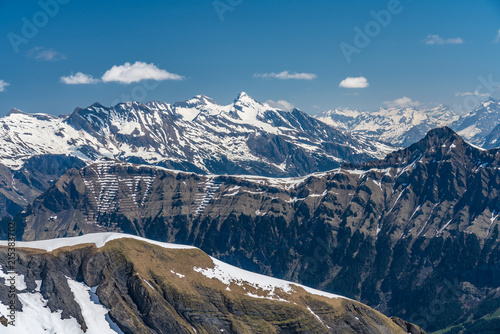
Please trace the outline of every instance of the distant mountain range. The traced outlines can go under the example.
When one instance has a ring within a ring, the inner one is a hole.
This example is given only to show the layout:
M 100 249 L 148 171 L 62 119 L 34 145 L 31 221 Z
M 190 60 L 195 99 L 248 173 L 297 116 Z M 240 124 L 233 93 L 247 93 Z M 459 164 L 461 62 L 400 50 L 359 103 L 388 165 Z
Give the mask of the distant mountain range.
M 366 136 L 375 140 L 381 141 L 394 146 L 406 147 L 423 138 L 428 131 L 436 127 L 448 126 L 453 129 L 466 140 L 475 145 L 486 148 L 492 148 L 500 146 L 500 101 L 490 97 L 473 110 L 463 115 L 458 115 L 449 107 L 442 105 L 431 108 L 402 107 L 382 108 L 376 111 L 370 112 L 341 108 L 325 111 L 314 116 L 318 119 L 339 129 Z
M 18 217 L 18 233 L 26 241 L 110 231 L 130 233 L 157 240 L 195 245 L 211 255 L 240 267 L 312 286 L 360 300 L 385 313 L 398 316 L 433 330 L 460 323 L 474 307 L 500 301 L 497 289 L 500 283 L 500 251 L 498 215 L 500 211 L 500 155 L 498 149 L 487 151 L 470 145 L 448 127 L 429 131 L 425 138 L 405 149 L 390 153 L 385 159 L 359 164 L 346 164 L 341 168 L 297 178 L 270 178 L 258 176 L 219 176 L 177 172 L 157 167 L 135 165 L 114 160 L 100 160 L 79 170 L 73 169 L 65 174 Z M 442 313 L 421 319 L 422 309 L 433 300 L 441 300 Z M 450 284 L 453 291 L 444 296 L 442 291 L 448 291 Z

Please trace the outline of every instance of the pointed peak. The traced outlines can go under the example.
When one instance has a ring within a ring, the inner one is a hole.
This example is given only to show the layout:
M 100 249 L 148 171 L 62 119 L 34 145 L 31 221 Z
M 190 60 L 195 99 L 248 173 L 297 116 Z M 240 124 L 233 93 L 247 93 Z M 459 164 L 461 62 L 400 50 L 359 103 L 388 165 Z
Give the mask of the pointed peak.
M 424 138 L 406 148 L 389 153 L 384 159 L 380 160 L 363 163 L 358 167 L 365 170 L 373 168 L 386 168 L 390 167 L 397 168 L 403 168 L 412 165 L 417 161 L 424 163 L 444 161 L 454 157 L 457 159 L 457 152 L 466 148 L 472 148 L 458 134 L 448 127 L 444 127 L 436 128 L 429 131 Z
M 199 95 L 195 95 L 193 98 L 193 99 L 204 100 L 212 100 L 211 98 L 207 96 L 202 94 L 197 94 Z
M 486 107 L 492 104 L 499 104 L 500 102 L 500 101 L 496 99 L 491 96 L 489 96 L 484 102 L 483 101 L 479 107 Z
M 463 139 L 453 130 L 446 126 L 438 128 L 431 129 L 422 140 L 412 145 L 421 147 L 421 150 L 426 151 L 430 149 L 433 150 L 442 147 L 448 146 L 456 142 L 463 142 Z
M 191 104 L 203 105 L 210 104 L 217 104 L 213 99 L 205 95 L 195 95 L 194 97 L 189 100 L 186 101 L 186 103 Z
M 235 100 L 235 102 L 241 101 L 242 102 L 257 102 L 245 92 L 240 92 L 242 93 L 239 93 Z
M 460 136 L 455 132 L 455 131 L 450 128 L 446 126 L 443 127 L 437 128 L 436 128 L 429 130 L 425 138 L 435 137 L 445 139 L 452 138 L 456 138 Z
M 26 113 L 16 108 L 12 108 L 6 115 L 6 117 L 7 117 L 14 114 L 26 114 Z
M 5 117 L 7 117 L 13 115 L 23 115 L 27 117 L 44 121 L 57 118 L 59 117 L 53 115 L 42 113 L 27 113 L 16 108 L 13 108 L 7 113 Z
M 242 92 L 239 93 L 236 99 L 248 98 L 250 97 L 247 93 L 242 91 Z
M 498 100 L 494 98 L 494 97 L 490 95 L 483 103 L 490 102 L 498 102 Z
M 260 105 L 259 109 L 265 107 L 262 104 L 251 97 L 246 93 L 245 92 L 241 92 L 234 101 L 233 104 L 235 107 L 240 108 L 243 106 L 250 107 L 251 105 L 253 109 L 255 107 Z
M 193 97 L 192 98 L 182 102 L 176 102 L 172 105 L 175 107 L 188 108 L 194 108 L 201 107 L 209 105 L 218 105 L 218 103 L 216 102 L 211 98 L 205 95 L 197 95 Z
M 105 106 L 104 106 L 100 103 L 98 102 L 96 102 L 92 104 L 89 108 L 105 108 Z

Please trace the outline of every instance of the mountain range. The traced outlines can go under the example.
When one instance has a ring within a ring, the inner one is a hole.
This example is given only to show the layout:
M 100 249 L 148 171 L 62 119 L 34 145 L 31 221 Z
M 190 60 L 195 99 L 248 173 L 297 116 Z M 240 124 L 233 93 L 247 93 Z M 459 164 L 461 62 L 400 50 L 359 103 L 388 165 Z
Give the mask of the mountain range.
M 491 98 L 467 114 L 457 115 L 444 105 L 433 108 L 389 108 L 370 113 L 338 109 L 312 117 L 299 110 L 284 111 L 256 101 L 243 92 L 232 103 L 223 107 L 204 95 L 179 103 L 122 103 L 110 108 L 97 104 L 60 117 L 11 111 L 0 123 L 0 239 L 7 239 L 7 224 L 16 223 L 16 237 L 29 243 L 49 239 L 65 240 L 100 233 L 125 233 L 163 242 L 196 246 L 213 258 L 244 269 L 359 300 L 387 316 L 400 317 L 392 321 L 381 318 L 364 305 L 363 325 L 369 333 L 373 321 L 386 327 L 382 332 L 398 331 L 395 324 L 409 332 L 421 332 L 412 322 L 430 331 L 445 329 L 450 333 L 488 333 L 500 328 L 496 314 L 500 312 L 500 257 L 499 226 L 500 152 L 496 147 L 500 137 L 500 103 Z M 123 282 L 134 280 L 128 274 L 112 278 L 122 282 L 113 288 L 127 293 L 127 305 L 137 304 L 122 319 L 138 319 L 132 324 L 119 320 L 116 309 L 108 314 L 129 332 L 136 332 L 143 325 L 160 333 L 163 327 L 144 314 L 153 301 L 166 307 L 179 332 L 207 331 L 223 326 L 212 319 L 224 317 L 229 332 L 253 332 L 246 317 L 225 304 L 214 304 L 218 311 L 200 323 L 185 315 L 193 311 L 151 296 L 129 291 L 142 291 L 140 286 Z M 69 273 L 56 302 L 50 289 L 42 297 L 53 313 L 70 307 L 72 313 L 63 313 L 62 319 L 74 318 L 83 331 L 87 325 L 85 315 L 77 310 L 70 285 L 94 296 L 82 282 L 95 287 L 100 279 L 82 274 L 93 260 L 106 269 L 110 264 L 101 255 L 112 256 L 101 247 L 84 250 L 81 244 L 60 254 L 64 263 L 55 263 L 50 252 L 39 257 L 37 280 L 55 270 Z M 297 328 L 317 328 L 311 332 L 328 332 L 332 324 L 342 324 L 346 330 L 358 331 L 350 316 L 337 318 L 330 325 L 321 316 L 312 322 L 300 315 L 309 305 L 299 303 L 301 310 L 288 310 L 300 318 L 270 318 L 260 325 L 280 333 L 297 332 Z M 137 250 L 119 251 L 116 256 L 127 259 L 125 269 L 136 263 L 126 255 Z M 30 294 L 39 293 L 41 288 L 26 279 Z M 109 295 L 96 291 L 103 305 L 109 308 Z M 196 299 L 205 307 L 207 291 L 199 291 L 203 300 Z M 153 267 L 138 274 L 151 278 Z M 182 285 L 175 288 L 192 292 L 195 287 Z M 172 284 L 163 277 L 154 284 Z M 242 294 L 221 299 L 241 300 Z M 277 323 L 293 323 L 293 330 Z M 32 257 L 31 249 L 21 256 Z M 31 270 L 26 261 L 21 268 Z M 140 298 L 149 302 L 138 306 Z M 185 295 L 177 294 L 183 304 Z
M 470 145 L 451 129 L 445 127 L 430 131 L 425 138 L 407 148 L 388 154 L 386 158 L 360 164 L 346 164 L 341 168 L 297 178 L 273 178 L 257 176 L 222 176 L 177 172 L 158 167 L 139 165 L 113 160 L 100 160 L 81 169 L 71 169 L 32 203 L 18 219 L 18 235 L 25 240 L 36 240 L 109 231 L 130 233 L 156 240 L 194 245 L 212 256 L 242 268 L 293 281 L 362 301 L 382 312 L 408 320 L 432 331 L 458 324 L 466 319 L 470 311 L 486 303 L 496 303 L 499 299 L 497 288 L 500 282 L 500 248 L 498 223 L 500 178 L 500 154 L 498 149 L 487 151 Z M 442 299 L 439 312 L 420 319 L 430 302 Z
M 172 104 L 157 102 L 139 103 L 133 102 L 119 104 L 113 107 L 105 107 L 97 103 L 85 109 L 78 108 L 71 114 L 59 117 L 41 114 L 27 114 L 15 109 L 0 120 L 0 163 L 13 170 L 19 170 L 27 159 L 37 155 L 71 155 L 89 162 L 100 157 L 110 157 L 125 161 L 149 164 L 199 173 L 238 174 L 247 174 L 271 176 L 296 176 L 337 167 L 344 162 L 358 162 L 382 157 L 393 149 L 389 146 L 368 140 L 364 137 L 335 129 L 296 109 L 285 111 L 258 102 L 242 92 L 233 103 L 224 106 L 201 94 L 187 101 Z
M 102 157 L 204 174 L 239 174 L 273 176 L 298 176 L 338 167 L 345 162 L 361 162 L 385 156 L 393 147 L 336 129 L 299 110 L 284 111 L 254 100 L 245 93 L 240 93 L 233 103 L 223 106 L 205 96 L 199 95 L 187 101 L 174 103 L 151 102 L 144 104 L 134 102 L 119 104 L 113 107 L 105 107 L 97 103 L 85 109 L 77 108 L 73 113 L 59 117 L 45 114 L 27 114 L 13 108 L 5 117 L 0 119 L 0 212 L 0 217 L 14 215 L 44 191 L 48 185 L 72 167 L 79 168 Z
M 439 105 L 432 107 L 412 107 L 408 106 L 381 108 L 372 112 L 355 110 L 347 108 L 339 108 L 321 112 L 314 116 L 318 119 L 339 129 L 362 135 L 395 146 L 406 147 L 423 138 L 427 132 L 434 128 L 447 126 L 453 129 L 471 144 L 488 149 L 499 146 L 500 126 L 500 101 L 490 97 L 471 111 L 460 115 L 454 112 L 449 106 Z
M 488 148 L 496 147 L 500 138 L 500 103 L 491 98 L 466 115 L 459 116 L 445 106 L 438 106 L 432 109 L 390 108 L 371 113 L 342 109 L 332 110 L 312 117 L 300 110 L 284 111 L 254 100 L 243 92 L 230 105 L 220 105 L 208 97 L 199 95 L 189 100 L 172 104 L 160 102 L 136 103 L 122 103 L 112 107 L 105 107 L 97 103 L 85 109 L 77 108 L 73 113 L 58 117 L 45 114 L 27 114 L 15 109 L 0 119 L 0 216 L 14 216 L 67 170 L 73 167 L 78 168 L 104 157 L 202 174 L 255 175 L 278 177 L 302 176 L 339 167 L 345 163 L 358 163 L 381 158 L 398 147 L 406 146 L 423 138 L 430 129 L 448 124 L 469 142 L 477 146 Z

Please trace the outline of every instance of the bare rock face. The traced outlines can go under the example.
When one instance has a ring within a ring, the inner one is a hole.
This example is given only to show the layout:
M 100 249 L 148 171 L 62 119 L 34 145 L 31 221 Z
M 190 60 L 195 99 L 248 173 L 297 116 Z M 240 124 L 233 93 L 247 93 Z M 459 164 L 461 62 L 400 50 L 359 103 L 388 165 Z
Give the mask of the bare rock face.
M 0 218 L 5 217 L 12 217 L 22 210 L 37 197 L 41 194 L 61 176 L 67 171 L 72 168 L 83 168 L 86 164 L 81 160 L 75 157 L 64 155 L 35 155 L 25 161 L 23 167 L 18 170 L 12 170 L 1 164 L 0 165 Z
M 175 249 L 167 244 L 153 245 L 146 241 L 123 238 L 107 242 L 101 249 L 86 242 L 56 249 L 50 252 L 36 248 L 36 243 L 24 243 L 17 249 L 18 263 L 15 268 L 19 278 L 23 280 L 26 286 L 16 293 L 24 297 L 17 301 L 19 321 L 32 321 L 33 330 L 39 330 L 35 319 L 23 319 L 23 300 L 27 300 L 27 295 L 38 295 L 47 305 L 51 312 L 62 312 L 60 321 L 75 319 L 83 334 L 97 319 L 90 319 L 82 311 L 80 301 L 75 294 L 74 285 L 91 286 L 99 299 L 93 298 L 96 307 L 104 306 L 108 309 L 109 323 L 114 324 L 124 333 L 299 333 L 423 333 L 420 329 L 401 320 L 395 321 L 360 303 L 339 296 L 329 295 L 288 282 L 262 277 L 215 261 L 198 249 Z M 0 260 L 5 263 L 7 256 L 6 247 L 0 247 Z M 6 296 L 7 285 L 0 279 L 0 296 Z M 105 317 L 97 313 L 92 313 L 94 318 Z M 5 305 L 7 301 L 2 298 L 0 302 Z M 88 300 L 93 295 L 88 291 Z M 103 332 L 106 328 L 97 328 Z
M 415 325 L 396 317 L 391 317 L 392 320 L 406 332 L 408 333 L 419 334 L 425 334 L 425 332 L 419 327 Z
M 278 178 L 231 176 L 208 176 L 178 172 L 108 160 L 101 160 L 82 169 L 69 171 L 32 204 L 20 218 L 25 240 L 35 240 L 106 231 L 128 232 L 157 240 L 195 245 L 211 255 L 235 265 L 269 275 L 299 282 L 361 300 L 386 314 L 397 316 L 431 330 L 444 328 L 454 323 L 483 301 L 492 297 L 500 283 L 500 249 L 498 224 L 500 177 L 500 154 L 498 150 L 482 150 L 468 144 L 449 128 L 440 128 L 429 132 L 424 139 L 405 149 L 389 154 L 385 159 L 356 165 L 352 164 L 331 171 L 298 178 Z M 437 303 L 440 311 L 431 312 L 428 307 Z

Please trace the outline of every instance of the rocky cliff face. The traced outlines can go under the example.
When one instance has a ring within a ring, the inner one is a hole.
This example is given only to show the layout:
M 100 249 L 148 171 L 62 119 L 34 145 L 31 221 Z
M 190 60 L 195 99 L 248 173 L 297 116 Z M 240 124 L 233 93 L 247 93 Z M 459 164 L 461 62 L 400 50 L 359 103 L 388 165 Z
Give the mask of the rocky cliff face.
M 497 216 L 500 211 L 498 192 L 500 188 L 500 154 L 498 150 L 485 151 L 469 145 L 448 127 L 430 131 L 423 140 L 407 148 L 388 155 L 386 159 L 358 165 L 348 165 L 338 169 L 305 177 L 280 179 L 260 177 L 206 176 L 103 160 L 82 169 L 69 171 L 30 206 L 23 218 L 25 240 L 70 236 L 99 231 L 122 231 L 164 241 L 172 241 L 195 245 L 213 256 L 244 268 L 306 284 L 361 300 L 383 312 L 416 322 L 431 330 L 443 328 L 455 322 L 482 301 L 492 297 L 500 283 L 500 248 Z M 429 305 L 434 305 L 439 309 L 429 309 Z
M 1 164 L 0 165 L 0 217 L 12 217 L 22 210 L 38 196 L 41 194 L 61 176 L 67 171 L 72 168 L 81 168 L 85 166 L 84 162 L 78 158 L 65 155 L 42 155 L 40 156 L 34 156 L 26 160 L 22 168 L 18 170 L 12 170 Z
M 15 267 L 17 284 L 16 305 L 18 311 L 16 327 L 5 325 L 7 313 L 7 274 L 0 267 L 0 332 L 11 333 L 16 330 L 75 333 L 222 333 L 408 333 L 417 334 L 424 333 L 421 329 L 399 319 L 391 320 L 380 313 L 360 303 L 295 284 L 247 272 L 213 259 L 198 249 L 176 245 L 156 243 L 109 234 L 98 234 L 75 238 L 52 240 L 48 242 L 19 243 L 17 251 L 18 262 Z M 1 264 L 7 261 L 6 247 L 0 247 Z

